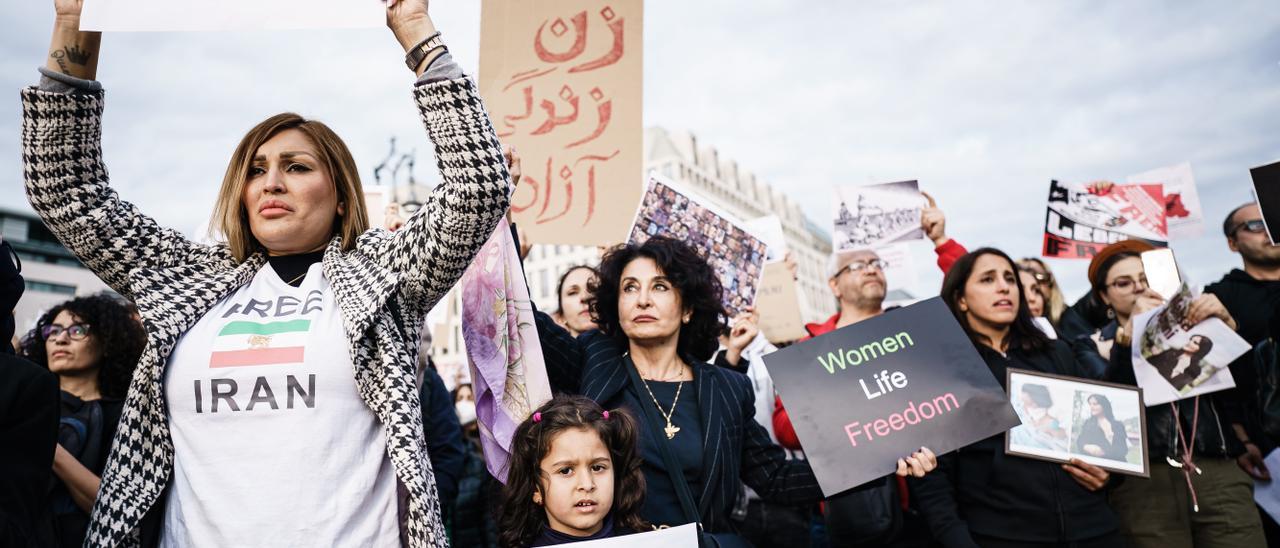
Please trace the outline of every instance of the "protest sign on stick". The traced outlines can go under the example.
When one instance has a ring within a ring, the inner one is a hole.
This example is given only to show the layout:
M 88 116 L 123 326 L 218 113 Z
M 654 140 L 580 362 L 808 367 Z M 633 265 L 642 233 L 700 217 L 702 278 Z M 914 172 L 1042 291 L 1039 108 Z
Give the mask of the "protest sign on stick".
M 1140 239 L 1159 247 L 1166 247 L 1168 242 L 1162 186 L 1158 184 L 1125 185 L 1095 184 L 1068 184 L 1053 180 L 1050 187 L 1042 253 L 1044 257 L 1089 259 L 1112 242 L 1128 239 Z
M 1272 245 L 1280 245 L 1280 162 L 1253 168 L 1251 173 L 1255 198 L 1259 206 L 1266 231 Z
M 857 323 L 764 356 L 764 360 L 825 496 L 830 496 L 894 472 L 896 460 L 926 446 L 939 455 L 1003 432 L 1019 423 L 1005 392 L 941 298 L 936 297 Z
M 1203 212 L 1190 163 L 1186 162 L 1178 165 L 1160 168 L 1127 177 L 1128 184 L 1162 184 L 1168 239 L 1188 239 L 1198 237 L 1203 233 L 1204 223 Z
M 209 31 L 376 28 L 386 25 L 386 10 L 382 2 L 372 1 L 329 0 L 86 0 L 82 11 L 81 28 L 87 31 Z
M 846 186 L 837 188 L 832 206 L 833 229 L 832 234 L 834 251 L 841 251 L 873 248 L 896 242 L 924 239 L 925 235 L 921 227 L 921 211 L 926 199 L 920 194 L 917 181 L 906 181 L 859 186 Z
M 1137 314 L 1132 320 L 1136 335 L 1132 349 L 1132 360 L 1137 383 L 1143 389 L 1145 405 L 1151 406 L 1235 387 L 1235 383 L 1228 365 L 1251 348 L 1249 344 L 1218 318 L 1209 318 L 1189 328 L 1185 326 L 1188 311 L 1197 294 L 1185 283 L 1165 306 Z
M 800 304 L 798 289 L 794 278 L 784 261 L 765 264 L 762 284 L 757 293 L 755 307 L 760 313 L 760 329 L 770 343 L 779 343 L 799 340 L 806 335 Z
M 764 270 L 767 245 L 759 238 L 744 228 L 744 224 L 688 191 L 681 189 L 676 183 L 652 173 L 649 184 L 634 218 L 628 242 L 642 244 L 652 236 L 663 235 L 686 242 L 707 261 L 718 274 L 722 285 L 724 306 L 732 318 L 754 303 Z
M 523 176 L 510 204 L 514 219 L 539 244 L 612 245 L 624 239 L 643 188 L 642 69 L 642 0 L 617 1 L 569 0 L 554 2 L 522 0 L 484 0 L 482 4 L 479 88 L 500 140 L 515 147 L 522 158 Z

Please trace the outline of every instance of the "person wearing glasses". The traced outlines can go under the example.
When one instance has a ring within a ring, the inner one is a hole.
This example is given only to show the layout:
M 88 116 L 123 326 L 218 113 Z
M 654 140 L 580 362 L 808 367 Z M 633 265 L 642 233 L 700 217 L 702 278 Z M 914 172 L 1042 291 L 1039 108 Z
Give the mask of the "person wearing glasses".
M 116 297 L 104 293 L 72 299 L 52 308 L 41 316 L 33 329 L 24 336 L 20 344 L 22 356 L 56 374 L 61 393 L 60 423 L 52 467 L 55 479 L 49 502 L 53 536 L 58 546 L 77 547 L 83 545 L 92 509 L 122 411 L 129 382 L 146 342 L 143 327 L 133 318 L 131 308 Z
M 1066 300 L 1051 270 L 1043 260 L 1033 257 L 1028 257 L 1017 261 L 1020 272 L 1025 272 L 1031 275 L 1045 300 L 1044 309 L 1041 316 L 1048 318 L 1055 328 L 1058 326 L 1061 316 L 1067 308 Z M 1024 286 L 1026 281 L 1024 277 Z
M 1240 255 L 1243 268 L 1233 269 L 1221 279 L 1205 288 L 1205 292 L 1216 295 L 1239 325 L 1237 333 L 1252 345 L 1257 345 L 1268 338 L 1271 323 L 1280 320 L 1275 311 L 1280 308 L 1280 246 L 1272 245 L 1265 230 L 1260 209 L 1256 201 L 1236 207 L 1224 218 L 1223 229 L 1229 250 Z M 1241 459 L 1241 466 L 1256 479 L 1269 480 L 1271 476 L 1260 458 L 1279 445 L 1280 441 L 1264 434 L 1259 425 L 1260 410 L 1250 408 L 1247 412 L 1244 431 L 1239 433 L 1245 442 L 1246 453 Z M 1229 365 L 1240 394 L 1255 394 L 1259 380 L 1257 367 L 1246 355 Z M 1265 513 L 1262 517 L 1268 538 L 1280 545 L 1280 526 Z
M 1121 521 L 1121 530 L 1130 548 L 1166 548 L 1171 545 L 1203 547 L 1210 546 L 1261 547 L 1265 545 L 1259 515 L 1253 503 L 1252 481 L 1242 468 L 1241 458 L 1248 458 L 1241 435 L 1244 416 L 1242 397 L 1231 391 L 1222 391 L 1146 408 L 1146 422 L 1150 478 L 1128 477 L 1110 493 L 1110 502 Z M 1087 269 L 1093 292 L 1110 321 L 1091 335 L 1076 337 L 1073 346 L 1079 361 L 1108 381 L 1137 387 L 1131 355 L 1136 337 L 1133 317 L 1163 304 L 1162 298 L 1149 288 L 1140 253 L 1153 247 L 1137 239 L 1113 243 L 1096 254 Z M 1203 294 L 1193 301 L 1186 318 L 1188 324 L 1195 325 L 1213 316 L 1235 329 L 1235 321 L 1215 295 Z

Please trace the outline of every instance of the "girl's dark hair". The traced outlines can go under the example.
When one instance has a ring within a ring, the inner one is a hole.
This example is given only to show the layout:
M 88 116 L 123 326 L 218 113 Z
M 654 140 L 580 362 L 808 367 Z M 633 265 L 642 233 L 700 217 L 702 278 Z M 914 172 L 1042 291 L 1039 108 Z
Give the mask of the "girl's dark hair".
M 647 258 L 653 260 L 666 278 L 671 281 L 680 296 L 685 310 L 692 312 L 689 323 L 680 328 L 676 353 L 702 361 L 710 360 L 719 346 L 718 337 L 726 331 L 724 320 L 726 313 L 722 303 L 723 291 L 718 275 L 705 259 L 684 242 L 664 236 L 654 236 L 642 244 L 629 243 L 615 247 L 604 256 L 598 268 L 598 274 L 590 288 L 594 295 L 589 302 L 590 309 L 597 325 L 602 332 L 625 343 L 627 337 L 621 328 L 618 307 L 622 274 L 626 266 L 636 259 Z
M 984 255 L 994 255 L 1006 261 L 1014 275 L 1014 282 L 1018 289 L 1018 309 L 1008 336 L 1008 348 L 1021 350 L 1027 352 L 1038 352 L 1048 349 L 1051 344 L 1049 339 L 1035 324 L 1030 314 L 1025 297 L 1025 290 L 1017 273 L 1017 265 L 1007 254 L 995 248 L 983 247 L 967 254 L 958 259 L 946 274 L 942 284 L 941 296 L 972 341 L 977 345 L 986 343 L 986 337 L 974 331 L 965 317 L 958 304 L 959 299 L 963 296 L 966 284 L 972 275 L 977 259 Z
M 511 454 L 507 464 L 507 482 L 502 491 L 502 503 L 499 521 L 500 545 L 513 548 L 522 548 L 530 544 L 548 524 L 544 508 L 533 502 L 533 495 L 541 490 L 543 474 L 539 464 L 549 451 L 556 436 L 566 430 L 579 429 L 594 431 L 609 450 L 614 472 L 613 501 L 610 513 L 615 526 L 636 532 L 646 531 L 650 528 L 640 515 L 644 500 L 645 484 L 641 468 L 642 460 L 637 449 L 637 432 L 634 419 L 623 409 L 610 410 L 606 419 L 602 408 L 588 397 L 563 395 L 556 397 L 536 410 L 540 420 L 527 419 L 516 429 L 511 444 Z
M 1196 334 L 1191 336 L 1194 339 L 1198 339 L 1198 350 L 1191 356 L 1191 363 L 1197 365 L 1211 352 L 1214 343 L 1209 337 L 1200 334 Z
M 1096 400 L 1102 408 L 1104 417 L 1108 420 L 1113 422 L 1117 420 L 1114 417 L 1112 405 L 1106 396 L 1099 394 L 1094 394 L 1089 396 L 1086 400 L 1091 399 Z
M 34 327 L 20 341 L 21 354 L 29 360 L 48 368 L 46 342 L 42 335 L 43 329 L 52 323 L 61 312 L 67 311 L 89 326 L 89 333 L 93 338 L 100 353 L 98 379 L 99 391 L 103 397 L 118 399 L 125 397 L 133 371 L 146 344 L 146 335 L 141 324 L 133 316 L 134 307 L 120 298 L 104 293 L 71 299 L 52 308 L 41 316 Z
M 1022 392 L 1026 393 L 1036 405 L 1043 409 L 1047 409 L 1051 407 L 1053 403 L 1051 393 L 1046 386 L 1038 384 L 1025 384 L 1022 388 Z
M 578 270 L 585 269 L 591 272 L 593 279 L 597 277 L 599 274 L 596 268 L 586 265 L 578 265 L 570 268 L 562 274 L 556 286 L 557 308 L 557 312 L 563 312 L 563 304 L 561 297 L 564 285 L 568 276 Z M 591 283 L 589 280 L 587 289 L 591 291 Z

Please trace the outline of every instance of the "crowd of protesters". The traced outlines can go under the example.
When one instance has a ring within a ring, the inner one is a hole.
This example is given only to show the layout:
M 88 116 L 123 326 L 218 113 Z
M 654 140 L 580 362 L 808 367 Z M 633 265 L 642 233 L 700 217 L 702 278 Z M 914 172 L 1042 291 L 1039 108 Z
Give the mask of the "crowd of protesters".
M 728 319 L 720 279 L 700 249 L 664 235 L 604 250 L 598 264 L 569 267 L 559 278 L 556 310 L 533 314 L 554 398 L 531 413 L 513 432 L 505 484 L 485 466 L 475 388 L 465 382 L 449 390 L 426 354 L 424 315 L 458 280 L 507 210 L 509 191 L 519 180 L 517 156 L 500 145 L 474 86 L 443 46 L 422 0 L 387 1 L 387 21 L 417 78 L 412 95 L 440 160 L 441 182 L 417 213 L 379 231 L 369 227 L 358 171 L 345 143 L 324 124 L 289 113 L 267 118 L 246 133 L 232 155 L 214 211 L 223 244 L 199 244 L 160 226 L 117 196 L 107 182 L 100 142 L 103 90 L 95 78 L 101 36 L 79 30 L 79 1 L 55 0 L 58 17 L 50 50 L 75 46 L 88 56 L 72 64 L 48 62 L 37 86 L 24 90 L 23 155 L 29 200 L 46 224 L 113 291 L 70 299 L 46 310 L 32 326 L 16 326 L 12 314 L 24 290 L 20 260 L 0 241 L 0 516 L 0 546 L 545 546 L 612 537 L 693 523 L 706 546 L 1081 547 L 1258 547 L 1280 544 L 1280 526 L 1253 503 L 1254 482 L 1272 481 L 1262 458 L 1280 444 L 1280 247 L 1269 242 L 1257 203 L 1227 211 L 1221 231 L 1243 265 L 1208 286 L 1189 308 L 1190 324 L 1216 317 L 1256 348 L 1230 364 L 1236 388 L 1151 407 L 1145 413 L 1150 477 L 1120 476 L 1078 459 L 1062 464 L 1006 454 L 1003 433 L 939 456 L 925 447 L 896 459 L 894 473 L 826 499 L 759 356 L 777 348 L 762 339 L 757 308 Z M 946 234 L 946 216 L 928 195 L 919 226 L 934 246 L 944 278 L 938 294 L 1001 385 L 1009 368 L 1137 386 L 1131 355 L 1136 316 L 1165 302 L 1150 286 L 1139 255 L 1152 246 L 1132 239 L 1110 244 L 1090 259 L 1087 295 L 1069 305 L 1049 264 L 987 247 L 969 251 Z M 806 325 L 806 340 L 888 313 L 886 264 L 873 249 L 832 254 L 825 270 L 838 311 L 824 322 Z M 1125 452 L 1126 432 L 1104 396 L 1090 396 L 1087 453 Z M 305 366 L 283 376 L 262 365 L 300 362 Z M 1199 339 L 1188 352 L 1207 352 L 1211 341 Z

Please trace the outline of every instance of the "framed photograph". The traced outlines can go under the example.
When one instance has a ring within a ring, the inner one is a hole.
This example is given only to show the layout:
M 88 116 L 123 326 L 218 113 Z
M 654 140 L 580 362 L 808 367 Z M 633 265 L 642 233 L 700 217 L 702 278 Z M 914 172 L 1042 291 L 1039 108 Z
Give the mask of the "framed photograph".
M 1006 432 L 1006 454 L 1063 463 L 1075 458 L 1112 472 L 1148 478 L 1145 414 L 1142 391 L 1135 387 L 1025 370 L 1009 368 L 1007 376 L 1007 396 L 1023 423 Z

